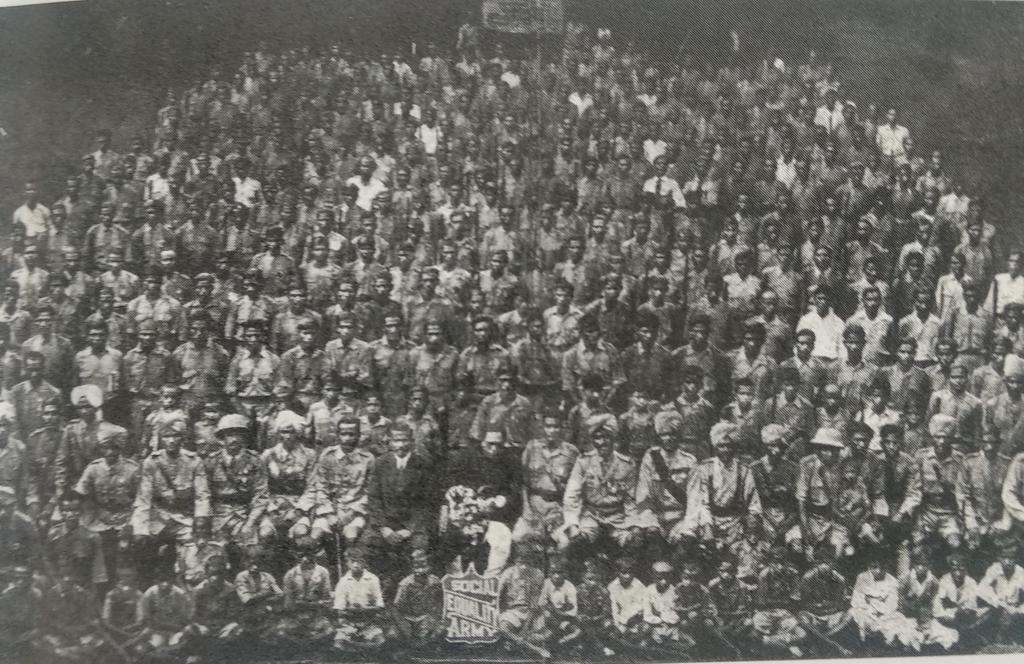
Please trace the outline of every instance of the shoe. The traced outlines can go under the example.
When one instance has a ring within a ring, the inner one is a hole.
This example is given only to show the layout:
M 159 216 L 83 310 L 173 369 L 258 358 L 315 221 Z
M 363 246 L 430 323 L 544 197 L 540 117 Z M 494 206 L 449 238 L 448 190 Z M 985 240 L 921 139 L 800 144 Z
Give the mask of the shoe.
M 789 647 L 789 652 L 795 657 L 802 657 L 803 653 L 802 649 L 795 645 Z
M 611 649 L 607 647 L 604 647 L 602 651 L 604 656 L 609 657 L 615 656 L 615 652 Z

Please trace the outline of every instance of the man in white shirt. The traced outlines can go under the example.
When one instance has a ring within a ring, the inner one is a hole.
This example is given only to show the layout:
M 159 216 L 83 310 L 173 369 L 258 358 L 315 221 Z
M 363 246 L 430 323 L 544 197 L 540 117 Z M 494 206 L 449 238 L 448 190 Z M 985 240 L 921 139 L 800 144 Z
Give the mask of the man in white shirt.
M 251 164 L 247 158 L 239 158 L 234 165 L 234 170 L 236 174 L 233 178 L 235 186 L 235 194 L 234 198 L 235 202 L 246 206 L 247 208 L 251 208 L 262 200 L 261 182 L 249 175 Z
M 985 301 L 985 308 L 1001 315 L 1007 304 L 1012 303 L 1024 304 L 1024 277 L 1021 273 L 1021 251 L 1012 251 L 1007 258 L 1007 272 L 995 275 Z
M 170 162 L 169 158 L 164 157 L 160 159 L 157 172 L 150 175 L 145 180 L 143 200 L 147 203 L 154 201 L 160 201 L 166 203 L 171 196 L 171 191 L 169 174 Z
M 918 366 L 925 367 L 929 366 L 937 360 L 936 347 L 941 329 L 941 320 L 933 313 L 934 295 L 927 288 L 920 288 L 915 294 L 915 311 L 902 318 L 898 324 L 898 335 L 899 339 L 912 338 L 917 342 L 917 349 L 915 360 Z
M 384 604 L 380 583 L 378 577 L 366 569 L 362 552 L 351 548 L 346 554 L 347 572 L 339 580 L 335 588 L 334 607 L 341 622 L 335 637 L 335 645 L 342 648 L 353 647 L 365 649 L 380 646 L 384 641 L 384 632 L 379 623 L 379 618 L 383 616 Z
M 416 136 L 419 140 L 422 146 L 424 154 L 429 157 L 433 157 L 436 154 L 439 142 L 443 139 L 440 127 L 436 123 L 436 111 L 433 109 L 427 109 L 424 114 L 424 118 L 423 123 L 416 129 Z
M 586 90 L 582 78 L 576 89 L 568 97 L 568 101 L 576 108 L 577 116 L 582 117 L 593 105 L 593 99 L 590 93 Z
M 667 176 L 668 164 L 666 156 L 662 155 L 655 158 L 653 162 L 655 174 L 644 183 L 644 193 L 653 200 L 655 205 L 661 205 L 661 202 L 670 199 L 676 209 L 682 209 L 686 207 L 684 194 L 677 180 Z
M 950 570 L 939 580 L 937 593 L 933 601 L 933 616 L 946 626 L 956 628 L 963 634 L 977 628 L 979 620 L 988 613 L 989 608 L 978 604 L 979 590 L 977 582 L 966 573 L 966 562 L 962 554 L 954 553 L 949 560 Z
M 377 195 L 387 190 L 386 184 L 373 176 L 376 170 L 376 163 L 372 157 L 365 156 L 360 159 L 357 174 L 346 180 L 346 185 L 354 185 L 358 190 L 356 205 L 361 209 L 368 212 L 373 210 L 373 202 Z
M 894 107 L 887 110 L 887 123 L 880 125 L 876 132 L 876 143 L 882 155 L 895 161 L 905 158 L 906 154 L 904 140 L 910 136 L 908 129 L 897 123 L 898 117 L 898 112 Z
M 830 365 L 843 358 L 844 352 L 842 338 L 845 327 L 844 321 L 833 312 L 831 305 L 831 293 L 823 286 L 819 286 L 814 295 L 814 309 L 800 318 L 796 329 L 800 331 L 806 329 L 815 333 L 815 346 L 811 356 L 817 357 Z
M 35 183 L 29 181 L 25 185 L 24 194 L 25 200 L 24 204 L 17 208 L 13 214 L 13 224 L 20 225 L 24 228 L 26 240 L 31 240 L 38 235 L 44 236 L 49 233 L 50 225 L 50 210 L 44 205 L 38 202 L 38 193 Z
M 915 621 L 899 611 L 899 590 L 897 578 L 885 571 L 877 554 L 869 564 L 868 569 L 857 576 L 851 598 L 850 615 L 858 629 L 862 640 L 872 633 L 879 633 L 888 645 L 896 641 L 915 650 L 920 650 L 924 638 Z
M 831 135 L 835 133 L 837 129 L 843 125 L 845 121 L 843 116 L 844 105 L 838 101 L 835 89 L 828 89 L 825 94 L 824 103 L 816 109 L 814 125 L 823 127 Z
M 645 139 L 643 144 L 645 159 L 650 163 L 654 163 L 655 160 L 666 153 L 668 148 L 668 143 L 659 136 L 656 128 L 651 128 L 649 136 Z
M 614 627 L 621 635 L 639 635 L 642 631 L 644 624 L 644 608 L 647 595 L 647 587 L 634 576 L 633 569 L 636 562 L 630 558 L 620 558 L 616 563 L 617 577 L 608 584 L 609 597 L 611 604 L 611 616 Z
M 1003 620 L 1009 623 L 1009 634 L 1020 633 L 1020 627 L 1024 619 L 1024 569 L 1016 561 L 1017 548 L 1012 541 L 1007 540 L 1000 543 L 999 552 L 999 559 L 991 564 L 978 585 L 978 598 L 1003 615 Z

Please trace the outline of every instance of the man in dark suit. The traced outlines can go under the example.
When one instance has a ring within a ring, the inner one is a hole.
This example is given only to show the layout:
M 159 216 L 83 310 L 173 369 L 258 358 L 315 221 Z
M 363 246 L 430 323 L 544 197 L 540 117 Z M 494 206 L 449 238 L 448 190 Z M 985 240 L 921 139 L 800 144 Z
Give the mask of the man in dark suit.
M 389 451 L 377 459 L 368 487 L 368 513 L 363 545 L 378 563 L 382 579 L 396 580 L 395 574 L 404 573 L 399 567 L 414 550 L 427 549 L 431 516 L 431 506 L 435 504 L 432 463 L 428 458 L 412 451 L 412 432 L 407 424 L 396 422 L 391 425 L 388 435 Z

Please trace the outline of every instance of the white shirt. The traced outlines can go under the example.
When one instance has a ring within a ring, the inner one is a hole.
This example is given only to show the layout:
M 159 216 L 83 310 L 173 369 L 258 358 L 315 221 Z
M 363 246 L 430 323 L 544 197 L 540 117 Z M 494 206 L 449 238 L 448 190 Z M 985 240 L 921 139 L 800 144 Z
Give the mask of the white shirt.
M 775 177 L 778 182 L 784 185 L 787 189 L 791 189 L 797 177 L 796 168 L 797 162 L 795 158 L 787 163 L 781 155 L 776 162 L 776 168 Z
M 511 89 L 514 89 L 519 87 L 521 83 L 521 80 L 518 74 L 510 71 L 506 71 L 501 75 L 500 80 L 508 84 Z
M 939 200 L 937 207 L 937 214 L 942 214 L 948 217 L 953 217 L 966 215 L 971 198 L 964 194 L 957 195 L 954 191 L 942 196 Z
M 1012 303 L 1024 304 L 1024 274 L 1013 277 L 1008 273 L 1002 273 L 995 276 L 993 285 L 988 292 L 985 302 L 985 307 L 992 312 L 994 302 L 996 313 L 1001 314 L 1007 304 Z M 997 290 L 993 292 L 994 286 Z
M 941 321 L 934 313 L 930 313 L 923 322 L 915 311 L 902 318 L 898 325 L 898 338 L 909 337 L 914 338 L 918 343 L 915 361 L 920 362 L 936 362 L 935 347 L 940 334 Z
M 334 605 L 335 610 L 346 610 L 350 608 L 383 608 L 382 590 L 377 576 L 365 569 L 359 579 L 354 578 L 350 571 L 341 577 L 336 585 Z
M 647 592 L 647 587 L 635 577 L 628 588 L 623 587 L 619 579 L 615 578 L 608 586 L 612 617 L 615 624 L 621 628 L 625 628 L 626 624 L 633 616 L 642 615 L 644 608 Z
M 368 182 L 364 182 L 360 176 L 356 175 L 351 177 L 346 181 L 346 185 L 355 185 L 359 191 L 356 201 L 356 205 L 363 210 L 367 211 L 371 211 L 373 201 L 378 194 L 387 189 L 385 183 L 375 177 L 371 177 Z
M 857 419 L 868 426 L 874 431 L 874 435 L 869 445 L 869 451 L 876 452 L 882 452 L 881 439 L 881 431 L 882 427 L 888 424 L 898 425 L 902 423 L 902 416 L 900 412 L 893 410 L 889 408 L 885 408 L 882 413 L 877 413 L 872 407 L 865 407 L 860 413 Z
M 257 180 L 248 176 L 244 180 L 238 177 L 233 178 L 235 186 L 235 202 L 246 206 L 251 207 L 256 203 L 261 192 L 261 183 Z
M 1024 569 L 1019 565 L 1015 565 L 1010 576 L 1006 576 L 1001 563 L 995 562 L 988 569 L 978 585 L 978 595 L 991 605 L 1015 610 L 1019 613 L 1024 613 Z
M 831 311 L 823 318 L 814 310 L 801 317 L 797 326 L 797 332 L 806 329 L 815 333 L 815 346 L 811 355 L 829 360 L 837 360 L 842 358 L 844 354 L 844 347 L 842 343 L 842 336 L 845 326 L 844 321 Z
M 845 123 L 843 115 L 843 105 L 838 102 L 830 109 L 824 105 L 817 108 L 814 121 L 815 125 L 823 127 L 830 133 L 834 132 Z
M 978 586 L 976 581 L 969 576 L 965 576 L 963 586 L 959 588 L 955 583 L 950 573 L 946 573 L 939 581 L 937 593 L 933 601 L 933 614 L 938 618 L 954 618 L 958 609 L 976 610 L 978 606 L 977 602 L 978 596 Z
M 439 140 L 441 136 L 440 128 L 438 126 L 430 127 L 425 124 L 421 124 L 417 130 L 417 136 L 422 144 L 425 155 L 433 155 L 436 153 Z
M 165 201 L 171 196 L 169 180 L 158 173 L 154 173 L 146 178 L 144 193 L 144 202 L 157 201 Z
M 905 156 L 904 140 L 910 136 L 908 129 L 900 125 L 893 127 L 888 124 L 883 124 L 876 129 L 876 143 L 882 155 L 894 158 L 901 158 Z
M 675 587 L 669 584 L 663 592 L 659 590 L 656 583 L 652 583 L 646 590 L 644 601 L 644 619 L 647 624 L 662 624 L 672 625 L 679 623 L 679 616 L 675 609 L 677 596 Z
M 876 580 L 871 571 L 864 571 L 857 576 L 851 598 L 851 609 L 875 617 L 882 617 L 894 614 L 898 609 L 898 581 L 890 574 L 886 573 L 882 580 Z
M 593 106 L 593 99 L 589 93 L 585 93 L 581 96 L 578 92 L 574 92 L 569 95 L 568 100 L 577 110 L 578 115 L 582 115 Z
M 32 238 L 38 235 L 44 235 L 48 234 L 50 226 L 50 210 L 45 206 L 40 203 L 36 203 L 35 208 L 30 208 L 26 203 L 17 208 L 13 214 L 13 220 L 14 224 L 20 224 L 24 227 L 26 238 Z
M 408 462 L 410 455 L 407 455 L 403 457 L 395 456 L 396 462 L 396 469 L 400 471 L 404 471 Z
M 864 352 L 865 359 L 875 364 L 880 365 L 888 364 L 890 359 L 889 351 L 885 348 L 885 344 L 896 323 L 895 319 L 889 314 L 879 309 L 874 319 L 869 318 L 862 305 L 847 321 L 847 324 L 857 323 L 864 329 L 866 338 Z
M 411 104 L 409 111 L 409 117 L 410 117 L 416 120 L 421 120 L 421 107 L 416 104 Z M 397 117 L 401 117 L 403 113 L 403 108 L 400 102 L 393 103 L 393 115 Z
M 664 140 L 658 139 L 646 139 L 643 144 L 645 157 L 649 163 L 653 163 L 656 158 L 665 154 L 669 145 Z
M 644 192 L 653 194 L 656 193 L 660 196 L 671 195 L 674 203 L 677 208 L 686 208 L 686 202 L 682 189 L 676 180 L 667 176 L 655 176 L 648 179 L 644 185 Z

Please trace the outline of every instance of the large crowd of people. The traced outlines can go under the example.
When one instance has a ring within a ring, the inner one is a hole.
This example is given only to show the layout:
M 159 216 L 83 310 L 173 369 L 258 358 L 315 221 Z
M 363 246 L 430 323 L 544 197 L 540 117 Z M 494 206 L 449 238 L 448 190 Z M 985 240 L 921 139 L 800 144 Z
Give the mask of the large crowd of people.
M 430 44 L 367 55 L 337 45 L 272 53 L 263 45 L 190 89 L 170 92 L 151 133 L 117 143 L 104 131 L 53 193 L 28 182 L 0 260 L 0 628 L 6 648 L 69 659 L 189 656 L 259 642 L 370 652 L 397 647 L 445 652 L 441 575 L 472 571 L 498 580 L 499 633 L 504 646 L 544 658 L 573 649 L 606 656 L 720 648 L 728 656 L 849 653 L 859 647 L 948 650 L 1019 638 L 1024 624 L 1024 423 L 1024 272 L 1009 224 L 992 224 L 982 196 L 947 166 L 941 145 L 919 148 L 900 111 L 883 99 L 854 102 L 830 65 L 813 54 L 798 64 L 737 51 L 712 64 L 681 51 L 666 56 L 573 25 L 559 44 L 522 52 L 467 24 L 450 50 Z

